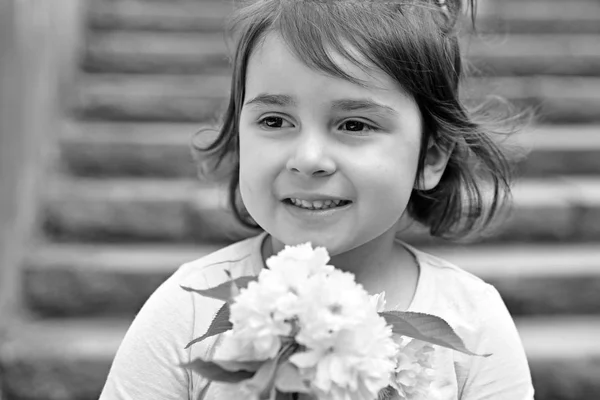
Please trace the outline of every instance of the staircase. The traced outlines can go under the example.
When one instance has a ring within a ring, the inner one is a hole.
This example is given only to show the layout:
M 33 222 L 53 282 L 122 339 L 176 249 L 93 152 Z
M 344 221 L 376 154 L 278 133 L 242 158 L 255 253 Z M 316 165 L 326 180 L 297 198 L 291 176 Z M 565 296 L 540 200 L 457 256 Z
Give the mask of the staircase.
M 90 2 L 88 29 L 76 99 L 60 133 L 61 159 L 60 174 L 50 181 L 44 203 L 43 241 L 28 259 L 24 270 L 23 293 L 26 311 L 0 352 L 0 396 L 5 400 L 92 400 L 98 397 L 116 349 L 133 316 L 156 287 L 182 264 L 252 233 L 240 228 L 226 209 L 225 186 L 198 182 L 189 148 L 191 136 L 223 106 L 230 73 L 221 32 L 223 18 L 231 12 L 230 1 L 219 0 L 95 0 Z M 593 0 L 489 0 L 482 2 L 478 26 L 483 38 L 469 40 L 465 48 L 477 69 L 492 78 L 474 78 L 474 96 L 494 92 L 518 104 L 537 108 L 539 116 L 536 124 L 517 140 L 533 152 L 520 166 L 521 177 L 515 189 L 515 208 L 512 217 L 493 235 L 474 245 L 462 245 L 433 241 L 416 232 L 406 240 L 454 262 L 497 286 L 515 318 L 530 360 L 538 400 L 587 400 L 600 398 L 600 2 Z

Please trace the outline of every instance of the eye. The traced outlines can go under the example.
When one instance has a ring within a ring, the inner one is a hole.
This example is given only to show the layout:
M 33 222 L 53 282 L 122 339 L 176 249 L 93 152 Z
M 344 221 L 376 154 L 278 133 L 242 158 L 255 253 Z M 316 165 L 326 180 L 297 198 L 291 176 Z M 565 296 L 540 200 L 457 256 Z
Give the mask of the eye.
M 361 121 L 355 120 L 349 120 L 341 124 L 342 129 L 351 132 L 365 132 L 374 131 L 378 129 L 367 123 Z
M 268 116 L 259 120 L 258 123 L 261 126 L 270 129 L 276 129 L 283 128 L 286 123 L 290 126 L 292 125 L 286 122 L 284 118 L 275 116 Z

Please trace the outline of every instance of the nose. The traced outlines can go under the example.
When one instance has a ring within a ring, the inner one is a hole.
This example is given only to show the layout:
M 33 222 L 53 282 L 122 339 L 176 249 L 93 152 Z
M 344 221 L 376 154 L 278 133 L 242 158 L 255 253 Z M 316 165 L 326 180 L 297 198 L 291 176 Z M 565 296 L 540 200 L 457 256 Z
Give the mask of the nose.
M 288 170 L 294 173 L 309 176 L 327 176 L 333 174 L 337 168 L 334 161 L 331 157 L 329 151 L 331 145 L 327 145 L 327 138 L 323 135 L 319 133 L 300 134 L 298 141 L 294 142 L 295 148 L 286 166 Z

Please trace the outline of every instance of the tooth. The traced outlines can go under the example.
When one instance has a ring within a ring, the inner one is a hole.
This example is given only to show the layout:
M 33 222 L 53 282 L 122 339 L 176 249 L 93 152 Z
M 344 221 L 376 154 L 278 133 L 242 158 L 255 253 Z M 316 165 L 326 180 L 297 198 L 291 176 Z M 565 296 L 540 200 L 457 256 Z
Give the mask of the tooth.
M 337 207 L 338 205 L 339 207 L 339 205 L 341 202 L 341 200 L 335 200 L 333 201 Z
M 301 204 L 303 207 L 310 208 L 312 207 L 312 204 L 309 202 L 305 200 L 301 200 Z
M 331 200 L 325 200 L 324 203 L 325 206 L 331 206 L 332 202 Z
M 323 206 L 323 201 L 315 201 L 312 203 L 313 207 L 318 208 L 322 208 Z

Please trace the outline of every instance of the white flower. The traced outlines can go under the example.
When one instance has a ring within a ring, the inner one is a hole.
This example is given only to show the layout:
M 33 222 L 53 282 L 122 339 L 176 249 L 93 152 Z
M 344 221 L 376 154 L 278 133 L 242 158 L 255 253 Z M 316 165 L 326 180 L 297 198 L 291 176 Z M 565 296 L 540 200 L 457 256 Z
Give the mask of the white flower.
M 324 248 L 313 249 L 308 243 L 300 246 L 288 246 L 277 255 L 267 259 L 267 265 L 270 269 L 265 269 L 259 274 L 258 281 L 250 283 L 247 288 L 241 290 L 230 309 L 230 317 L 233 327 L 231 335 L 226 336 L 224 345 L 229 348 L 228 359 L 235 359 L 239 361 L 261 361 L 275 357 L 281 348 L 281 337 L 291 335 L 294 320 L 298 311 L 298 292 L 300 287 L 305 286 L 308 279 L 319 274 L 325 274 L 334 270 L 333 266 L 328 266 L 329 256 Z
M 231 352 L 229 359 L 235 359 L 239 361 L 260 361 L 275 357 L 281 348 L 281 337 L 289 335 L 292 328 L 291 324 L 286 320 L 285 316 L 278 313 L 278 309 L 285 307 L 285 303 L 291 301 L 289 297 L 294 297 L 282 287 L 262 285 L 258 282 L 251 282 L 246 289 L 241 290 L 230 309 L 230 320 L 233 325 L 230 337 L 227 341 L 227 345 L 236 350 Z
M 391 381 L 391 386 L 395 388 L 401 396 L 409 400 L 414 399 L 428 398 L 427 395 L 432 382 L 434 381 L 433 366 L 432 364 L 434 351 L 434 347 L 429 343 L 414 339 L 396 337 L 400 344 L 400 349 L 397 355 L 397 363 Z
M 298 326 L 299 330 L 295 341 L 306 347 L 305 351 L 293 355 L 290 360 L 310 382 L 319 399 L 328 400 L 359 400 L 376 399 L 379 391 L 388 385 L 390 376 L 395 366 L 394 358 L 398 348 L 392 338 L 391 327 L 387 326 L 385 320 L 377 314 L 366 291 L 354 281 L 354 275 L 333 269 L 329 274 L 321 274 L 310 277 L 304 286 L 299 288 Z
M 370 303 L 369 297 L 366 291 L 354 281 L 354 275 L 339 270 L 335 270 L 328 274 L 316 275 L 306 281 L 305 285 L 299 288 L 299 299 L 298 320 L 300 331 L 296 337 L 297 342 L 312 349 L 323 348 L 330 348 L 337 339 L 337 333 L 341 330 L 346 328 L 350 329 L 363 322 L 368 315 L 376 315 Z
M 290 361 L 300 368 L 301 373 L 311 382 L 312 388 L 320 400 L 367 400 L 376 399 L 380 390 L 389 384 L 390 375 L 394 369 L 395 363 L 393 358 L 396 353 L 397 348 L 391 337 L 391 328 L 385 324 L 385 320 L 375 314 L 366 319 L 360 324 L 341 330 L 337 335 L 336 340 L 329 349 L 308 349 L 304 352 L 295 354 L 291 357 Z
M 270 270 L 276 270 L 280 268 L 288 269 L 290 266 L 294 266 L 298 264 L 302 265 L 308 268 L 311 274 L 316 270 L 318 270 L 327 265 L 327 263 L 330 259 L 326 249 L 321 247 L 313 249 L 310 243 L 307 243 L 295 246 L 285 246 L 285 248 L 276 255 L 269 258 L 266 263 Z M 329 270 L 333 269 L 333 267 L 329 265 Z
M 377 312 L 382 312 L 385 310 L 386 302 L 385 295 L 385 291 L 371 296 L 370 297 L 371 303 L 374 308 L 375 308 Z
M 327 264 L 330 258 L 325 248 L 319 247 L 313 250 L 309 242 L 305 244 L 296 246 L 287 246 L 279 253 L 275 256 L 270 257 L 266 262 L 268 269 L 262 271 L 259 279 L 263 282 L 268 285 L 278 284 L 286 286 L 286 288 L 294 293 L 298 291 L 298 288 L 303 286 L 308 278 L 319 274 L 326 274 L 334 270 L 333 266 Z

